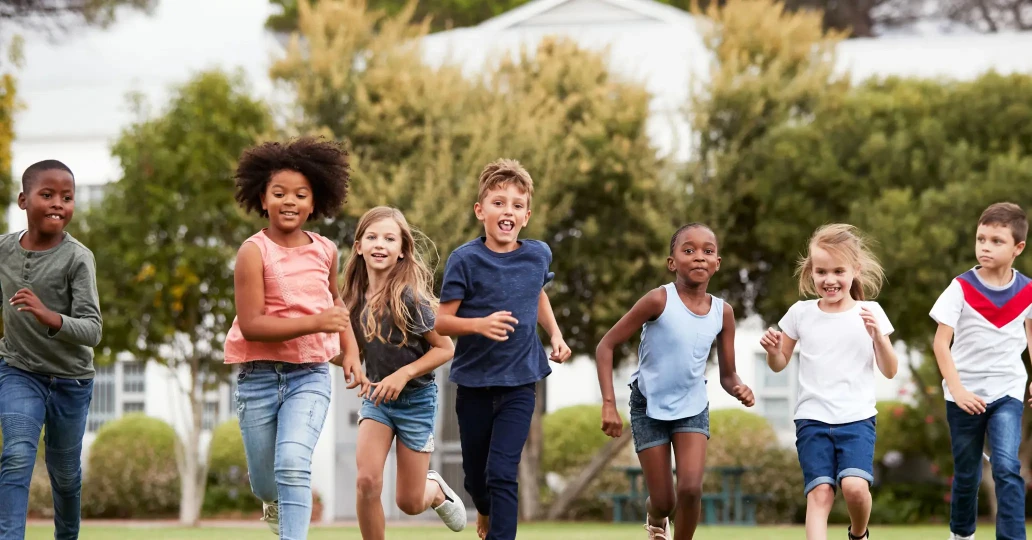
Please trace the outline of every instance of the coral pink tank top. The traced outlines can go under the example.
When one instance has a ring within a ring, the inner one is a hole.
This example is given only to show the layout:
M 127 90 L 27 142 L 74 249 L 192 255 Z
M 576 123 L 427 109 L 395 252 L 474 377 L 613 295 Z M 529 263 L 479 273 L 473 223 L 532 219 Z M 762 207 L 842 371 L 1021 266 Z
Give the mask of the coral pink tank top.
M 280 246 L 267 237 L 264 229 L 244 242 L 253 242 L 259 249 L 262 255 L 264 279 L 264 315 L 286 318 L 296 318 L 316 314 L 333 306 L 333 297 L 330 291 L 329 275 L 337 247 L 328 239 L 315 233 L 305 232 L 312 240 L 311 244 L 290 248 Z M 240 330 L 238 321 L 235 317 L 232 326 L 226 337 L 224 352 L 225 363 L 232 364 L 260 360 L 267 360 L 294 363 L 314 363 L 327 362 L 340 353 L 339 333 L 320 333 L 303 336 L 285 342 L 271 343 L 246 341 Z

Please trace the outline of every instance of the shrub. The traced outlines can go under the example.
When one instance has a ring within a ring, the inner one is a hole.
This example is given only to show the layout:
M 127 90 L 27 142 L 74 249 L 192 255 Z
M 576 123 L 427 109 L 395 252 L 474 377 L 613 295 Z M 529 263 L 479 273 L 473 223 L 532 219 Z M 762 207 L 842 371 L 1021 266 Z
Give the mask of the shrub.
M 231 514 L 243 514 L 261 511 L 261 502 L 251 491 L 247 473 L 246 456 L 241 433 L 237 419 L 232 419 L 221 424 L 213 430 L 210 445 L 208 481 L 202 514 L 209 517 Z
M 163 421 L 140 414 L 130 414 L 104 425 L 100 430 L 90 450 L 87 475 L 83 491 L 83 514 L 88 517 L 111 518 L 149 518 L 173 516 L 177 513 L 180 500 L 180 481 L 175 455 L 177 435 L 172 427 Z

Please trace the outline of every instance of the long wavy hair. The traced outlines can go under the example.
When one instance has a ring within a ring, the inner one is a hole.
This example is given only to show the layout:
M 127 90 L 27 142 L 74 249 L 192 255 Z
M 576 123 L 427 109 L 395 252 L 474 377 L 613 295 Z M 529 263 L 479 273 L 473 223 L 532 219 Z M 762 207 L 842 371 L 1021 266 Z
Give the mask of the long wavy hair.
M 410 313 L 405 301 L 406 295 L 411 295 L 412 305 L 429 304 L 435 313 L 440 303 L 433 292 L 433 272 L 420 252 L 426 249 L 435 249 L 432 242 L 420 234 L 426 245 L 417 250 L 416 236 L 401 211 L 395 208 L 380 206 L 368 210 L 358 222 L 353 249 L 345 265 L 342 297 L 354 320 L 359 322 L 357 330 L 361 331 L 367 343 L 375 339 L 386 343 L 391 331 L 380 328 L 380 320 L 389 312 L 393 325 L 403 332 L 402 345 L 406 344 L 410 333 L 417 327 L 424 326 L 421 311 L 417 308 L 414 313 Z M 388 274 L 385 286 L 366 301 L 369 284 L 369 276 L 363 256 L 358 253 L 358 247 L 366 231 L 371 225 L 385 219 L 393 219 L 401 230 L 402 249 L 400 258 Z

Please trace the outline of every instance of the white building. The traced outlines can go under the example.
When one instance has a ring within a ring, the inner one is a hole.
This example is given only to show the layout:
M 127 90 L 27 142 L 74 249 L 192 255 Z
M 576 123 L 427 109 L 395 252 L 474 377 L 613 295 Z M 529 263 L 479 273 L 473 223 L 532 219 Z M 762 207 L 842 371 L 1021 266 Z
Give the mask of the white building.
M 251 0 L 178 0 L 161 2 L 152 18 L 130 13 L 107 31 L 85 30 L 53 42 L 27 35 L 24 70 L 19 74 L 19 96 L 27 108 L 16 116 L 13 169 L 16 181 L 29 164 L 52 157 L 66 162 L 76 173 L 80 206 L 100 199 L 105 184 L 119 178 L 118 164 L 110 157 L 109 144 L 133 120 L 125 96 L 128 91 L 142 92 L 156 110 L 164 104 L 170 85 L 184 82 L 193 72 L 213 67 L 242 69 L 261 96 L 272 92 L 266 69 L 280 47 L 262 28 L 269 11 L 268 2 Z M 662 151 L 683 158 L 687 153 L 687 130 L 680 112 L 692 82 L 706 75 L 706 56 L 692 15 L 648 0 L 536 0 L 477 26 L 433 35 L 424 41 L 429 61 L 455 60 L 472 74 L 497 55 L 535 44 L 544 36 L 556 34 L 570 37 L 587 47 L 608 47 L 613 70 L 644 83 L 654 95 L 650 133 Z M 1032 50 L 1032 34 L 942 35 L 933 33 L 847 41 L 839 49 L 840 67 L 860 79 L 874 75 L 907 75 L 969 78 L 991 69 L 1003 72 L 1032 72 L 1032 55 L 1014 52 Z M 99 370 L 88 432 L 126 412 L 142 411 L 183 429 L 183 397 L 176 389 L 171 373 L 160 366 L 121 363 Z M 357 401 L 337 380 L 332 408 L 314 458 L 313 485 L 324 500 L 326 521 L 349 518 L 354 512 L 354 435 Z M 775 375 L 764 367 L 758 343 L 762 328 L 756 320 L 740 322 L 736 338 L 737 370 L 758 396 L 757 411 L 771 420 L 787 443 L 792 438 L 791 413 L 796 391 L 794 369 Z M 554 369 L 546 399 L 550 411 L 568 405 L 600 402 L 593 363 L 584 357 Z M 438 450 L 434 464 L 455 486 L 461 486 L 461 470 L 457 452 L 457 431 L 453 421 L 443 422 L 438 432 Z M 232 388 L 211 394 L 203 410 L 206 427 L 232 416 Z M 893 382 L 879 378 L 878 399 L 898 397 L 908 373 L 903 369 Z M 713 408 L 736 407 L 737 403 L 719 388 L 714 365 L 709 392 Z M 394 484 L 390 469 L 385 479 L 384 506 L 390 518 L 398 518 L 391 491 Z M 453 418 L 454 387 L 443 383 L 441 417 Z M 634 366 L 627 366 L 617 374 L 618 401 L 627 403 L 626 379 Z M 12 206 L 8 215 L 12 231 L 25 228 L 24 214 Z

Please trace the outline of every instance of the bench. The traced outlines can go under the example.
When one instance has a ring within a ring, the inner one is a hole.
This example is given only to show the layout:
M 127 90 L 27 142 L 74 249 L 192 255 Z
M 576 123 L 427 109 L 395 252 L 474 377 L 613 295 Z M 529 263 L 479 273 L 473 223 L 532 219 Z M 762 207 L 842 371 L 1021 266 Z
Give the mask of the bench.
M 624 522 L 645 521 L 645 500 L 640 494 L 624 493 L 605 493 L 600 495 L 603 498 L 611 501 L 613 505 L 613 522 Z M 721 512 L 727 497 L 722 493 L 703 493 L 702 502 L 701 523 L 710 525 L 722 523 Z

